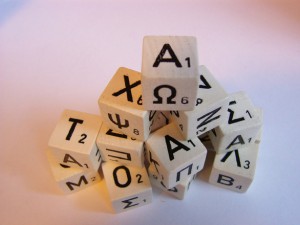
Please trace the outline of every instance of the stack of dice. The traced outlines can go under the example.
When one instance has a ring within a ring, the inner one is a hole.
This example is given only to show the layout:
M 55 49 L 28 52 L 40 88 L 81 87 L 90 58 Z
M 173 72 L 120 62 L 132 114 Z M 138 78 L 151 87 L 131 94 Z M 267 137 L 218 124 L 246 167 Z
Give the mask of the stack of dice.
M 49 141 L 48 158 L 55 178 L 61 188 L 67 193 L 73 193 L 99 181 L 105 179 L 112 207 L 116 213 L 133 209 L 151 203 L 152 199 L 152 187 L 158 188 L 169 193 L 179 199 L 184 199 L 192 181 L 203 168 L 206 160 L 208 151 L 214 154 L 214 160 L 211 166 L 209 182 L 224 188 L 239 192 L 246 192 L 254 177 L 262 126 L 262 111 L 254 106 L 251 101 L 244 92 L 229 94 L 225 91 L 205 66 L 198 66 L 197 43 L 195 37 L 185 36 L 145 36 L 143 44 L 142 69 L 141 73 L 127 68 L 119 68 L 99 98 L 100 115 L 93 115 L 86 113 L 69 110 L 64 111 Z

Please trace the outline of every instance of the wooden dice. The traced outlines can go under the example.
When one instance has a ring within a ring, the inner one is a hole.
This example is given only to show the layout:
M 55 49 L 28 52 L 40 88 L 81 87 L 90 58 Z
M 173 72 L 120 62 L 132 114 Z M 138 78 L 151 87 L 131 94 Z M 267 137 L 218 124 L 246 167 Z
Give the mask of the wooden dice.
M 145 109 L 150 110 L 192 110 L 195 106 L 195 102 L 198 85 L 198 62 L 197 43 L 196 38 L 188 36 L 146 36 L 143 41 L 142 74 L 143 96 L 143 104 Z

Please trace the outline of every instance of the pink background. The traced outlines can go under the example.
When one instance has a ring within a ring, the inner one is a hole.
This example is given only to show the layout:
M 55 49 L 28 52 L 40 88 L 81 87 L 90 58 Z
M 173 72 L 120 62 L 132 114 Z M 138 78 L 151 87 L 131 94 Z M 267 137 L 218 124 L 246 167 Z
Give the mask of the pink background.
M 299 119 L 300 113 L 298 99 L 300 95 L 300 1 L 273 1 L 269 0 L 221 1 L 172 0 L 154 1 L 96 1 L 70 0 L 44 1 L 28 0 L 20 1 L 0 0 L 0 147 L 0 218 L 1 224 L 142 224 L 232 224 L 299 224 L 299 184 Z M 190 192 L 185 200 L 181 201 L 155 190 L 152 204 L 126 213 L 115 215 L 111 213 L 104 181 L 76 194 L 66 196 L 61 193 L 53 179 L 47 162 L 45 152 L 49 137 L 62 111 L 67 108 L 90 113 L 98 114 L 97 99 L 119 66 L 123 66 L 136 70 L 141 69 L 142 40 L 144 35 L 189 35 L 196 36 L 198 41 L 199 63 L 206 65 L 229 93 L 243 90 L 250 96 L 255 104 L 264 110 L 264 130 L 255 179 L 247 194 L 240 194 L 216 187 L 197 179 L 191 186 Z

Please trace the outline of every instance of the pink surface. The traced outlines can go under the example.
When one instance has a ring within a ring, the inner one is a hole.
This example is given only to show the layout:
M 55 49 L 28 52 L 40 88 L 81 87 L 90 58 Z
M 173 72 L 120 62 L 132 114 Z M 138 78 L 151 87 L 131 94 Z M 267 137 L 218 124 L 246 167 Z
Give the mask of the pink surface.
M 300 109 L 298 105 L 299 90 L 300 52 L 300 1 L 273 1 L 269 0 L 255 1 L 191 1 L 103 1 L 37 1 L 33 0 L 15 1 L 0 1 L 0 141 L 1 145 L 0 158 L 0 224 L 9 224 L 149 224 L 299 224 L 299 149 L 299 142 L 298 132 Z M 264 110 L 264 130 L 255 179 L 247 194 L 239 194 L 215 187 L 198 179 L 192 185 L 188 197 L 182 202 L 155 190 L 152 204 L 126 213 L 115 215 L 111 213 L 104 182 L 73 195 L 66 196 L 61 193 L 53 179 L 47 162 L 45 152 L 50 135 L 62 111 L 67 108 L 92 113 L 98 113 L 97 99 L 119 66 L 123 66 L 140 71 L 143 35 L 192 35 L 198 38 L 199 63 L 207 66 L 228 92 L 243 90 L 250 96 L 255 104 Z

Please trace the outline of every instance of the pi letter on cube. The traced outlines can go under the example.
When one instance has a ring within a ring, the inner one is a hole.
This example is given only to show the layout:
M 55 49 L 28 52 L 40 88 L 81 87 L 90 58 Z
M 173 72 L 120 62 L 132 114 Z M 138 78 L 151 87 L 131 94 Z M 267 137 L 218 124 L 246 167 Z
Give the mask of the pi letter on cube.
M 123 212 L 132 209 L 146 205 L 152 202 L 152 190 L 150 182 L 148 176 L 147 171 L 145 167 L 141 168 L 127 166 L 112 162 L 105 162 L 102 164 L 102 168 L 109 194 L 113 209 L 117 213 Z
M 69 167 L 85 169 L 91 169 L 97 171 L 99 167 L 102 160 L 101 157 L 100 152 L 96 145 L 96 139 L 103 120 L 99 116 L 81 112 L 70 110 L 65 110 L 62 114 L 60 119 L 57 124 L 50 138 L 48 145 L 53 154 L 62 165 Z
M 155 111 L 146 111 L 142 105 L 142 100 L 141 73 L 125 68 L 120 67 L 115 74 L 101 95 L 98 101 L 102 117 L 105 123 L 112 129 L 128 135 L 138 140 L 143 141 L 147 138 L 151 130 L 151 126 L 153 118 L 156 113 Z
M 196 38 L 188 36 L 145 36 L 143 43 L 142 70 L 143 100 L 144 108 L 150 110 L 192 110 L 195 105 L 195 101 L 197 93 L 198 81 L 198 62 L 197 43 Z

